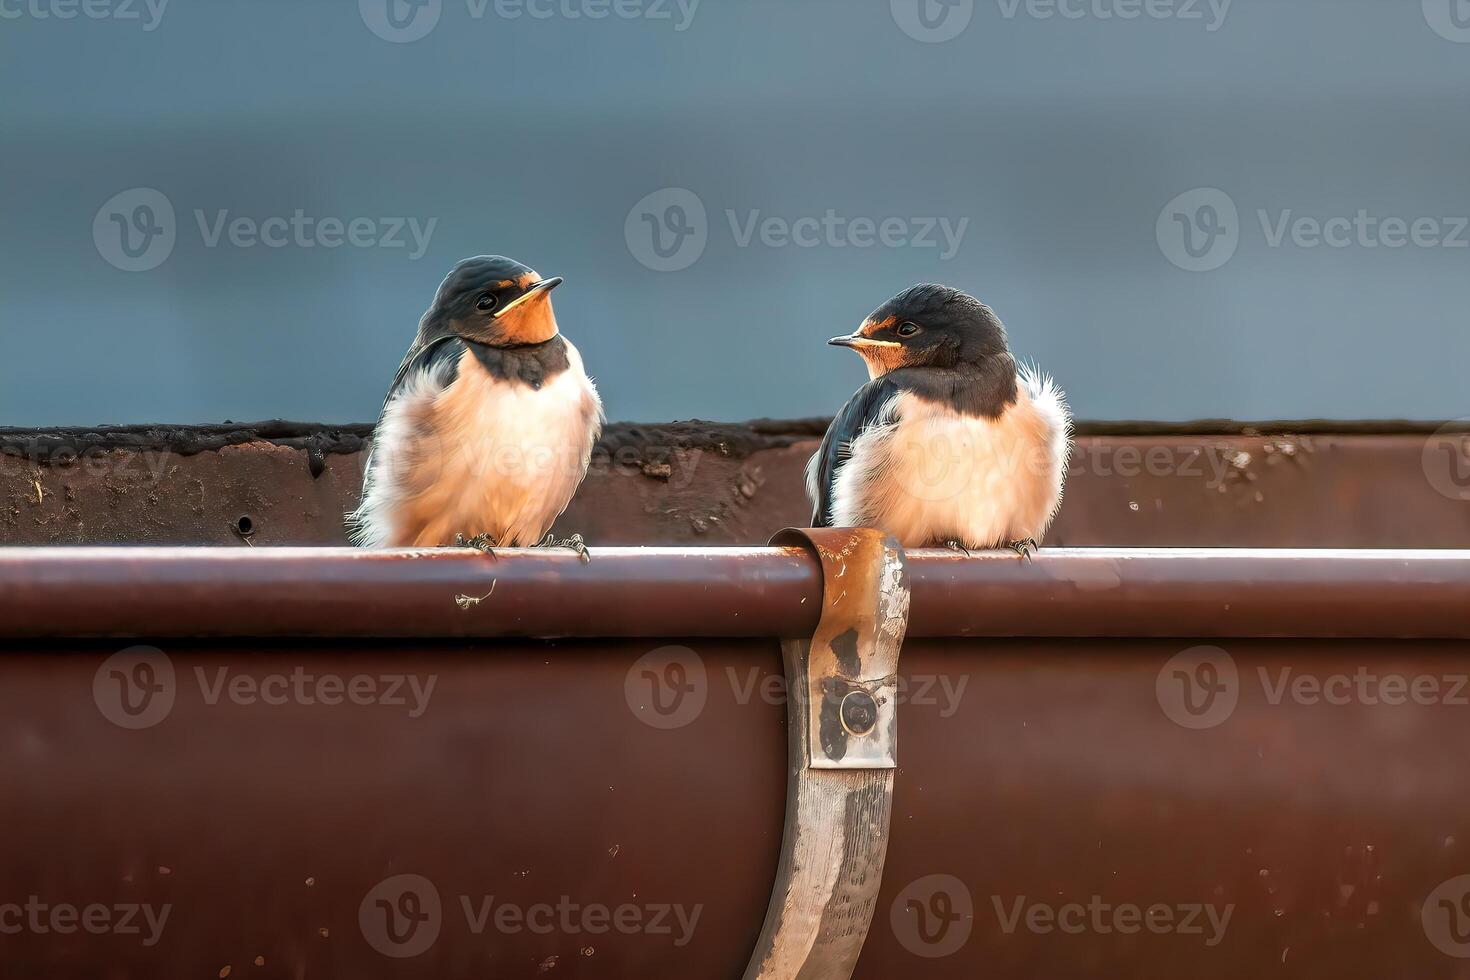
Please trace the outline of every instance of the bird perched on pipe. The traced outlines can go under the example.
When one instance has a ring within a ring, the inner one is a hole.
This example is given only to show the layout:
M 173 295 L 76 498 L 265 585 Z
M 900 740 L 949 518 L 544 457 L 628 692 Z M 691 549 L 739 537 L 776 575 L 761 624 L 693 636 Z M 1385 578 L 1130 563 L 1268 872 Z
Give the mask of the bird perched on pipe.
M 911 287 L 879 307 L 850 335 L 831 338 L 830 344 L 854 349 L 866 363 L 870 377 L 835 417 L 807 468 L 807 491 L 814 505 L 813 526 L 869 526 L 885 529 L 907 547 L 948 546 L 964 550 L 1010 547 L 1029 560 L 1058 508 L 1070 445 L 1071 420 L 1064 396 L 1048 376 L 1014 361 L 1002 323 L 989 307 L 962 291 L 941 285 L 924 284 Z
M 444 279 L 391 386 L 374 435 L 360 506 L 348 518 L 353 542 L 365 547 L 471 545 L 487 551 L 497 547 L 568 546 L 587 556 L 579 535 L 553 542 L 548 531 L 571 500 L 585 474 L 603 419 L 601 401 L 574 345 L 560 334 L 549 294 L 563 279 L 545 278 L 518 261 L 501 256 L 479 256 L 461 261 Z

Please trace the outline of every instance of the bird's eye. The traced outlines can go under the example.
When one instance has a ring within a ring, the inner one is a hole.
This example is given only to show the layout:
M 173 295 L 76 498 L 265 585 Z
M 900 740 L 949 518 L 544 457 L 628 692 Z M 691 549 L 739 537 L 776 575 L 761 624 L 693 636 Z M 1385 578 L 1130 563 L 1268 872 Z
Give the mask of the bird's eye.
M 480 296 L 475 304 L 478 311 L 485 312 L 490 312 L 495 308 L 498 302 L 497 298 L 494 294 L 486 293 Z
M 904 322 L 898 326 L 896 332 L 899 337 L 911 337 L 920 332 L 920 327 L 916 324 L 912 322 Z

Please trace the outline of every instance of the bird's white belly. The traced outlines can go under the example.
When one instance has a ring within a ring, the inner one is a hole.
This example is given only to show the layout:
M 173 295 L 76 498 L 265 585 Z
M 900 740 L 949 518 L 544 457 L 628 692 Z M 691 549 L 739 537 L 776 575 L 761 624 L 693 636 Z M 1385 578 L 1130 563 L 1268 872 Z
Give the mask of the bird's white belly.
M 471 377 L 469 389 L 439 407 L 444 446 L 443 469 L 438 481 L 446 488 L 445 521 L 469 534 L 483 533 L 504 546 L 535 544 L 570 501 L 586 471 L 594 434 L 593 417 L 583 386 L 587 380 L 578 372 L 564 371 L 538 391 L 524 385 L 495 384 L 493 391 L 475 393 L 476 381 Z
M 907 393 L 897 397 L 889 424 L 869 429 L 853 442 L 852 457 L 837 473 L 834 524 L 881 526 L 908 548 L 957 541 L 969 548 L 988 548 L 1027 538 L 1041 539 L 1059 502 L 1067 452 L 1066 424 L 1022 386 L 1017 401 L 998 419 L 973 418 Z
M 469 353 L 460 360 L 457 380 L 445 387 L 427 386 L 396 401 L 385 414 L 380 470 L 374 474 L 371 513 L 376 514 L 371 542 L 407 547 L 452 544 L 459 533 L 467 537 L 483 534 L 496 546 L 529 546 L 539 541 L 570 502 L 587 469 L 601 421 L 600 401 L 570 344 L 571 365 L 537 389 L 491 377 Z

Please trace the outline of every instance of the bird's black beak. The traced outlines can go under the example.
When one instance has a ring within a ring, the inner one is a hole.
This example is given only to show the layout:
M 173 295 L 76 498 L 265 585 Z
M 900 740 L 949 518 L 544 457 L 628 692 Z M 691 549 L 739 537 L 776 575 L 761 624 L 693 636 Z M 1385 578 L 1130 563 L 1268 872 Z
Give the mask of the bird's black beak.
M 499 319 L 517 307 L 538 295 L 549 292 L 564 281 L 560 276 L 540 280 L 527 288 L 525 292 L 492 315 L 492 319 Z
M 828 344 L 832 346 L 847 347 L 851 348 L 856 347 L 863 338 L 857 335 L 844 335 L 829 339 Z

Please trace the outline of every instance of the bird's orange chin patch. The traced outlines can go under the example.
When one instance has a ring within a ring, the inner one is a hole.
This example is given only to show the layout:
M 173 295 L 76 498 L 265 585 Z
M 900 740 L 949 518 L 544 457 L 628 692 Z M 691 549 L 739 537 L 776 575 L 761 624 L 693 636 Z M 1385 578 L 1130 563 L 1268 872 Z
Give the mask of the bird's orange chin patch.
M 558 327 L 548 292 L 541 292 L 505 312 L 496 322 L 508 343 L 533 344 L 548 341 L 557 335 Z
M 875 379 L 880 376 L 905 365 L 907 352 L 901 345 L 869 342 L 852 348 L 863 358 L 871 379 Z

